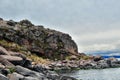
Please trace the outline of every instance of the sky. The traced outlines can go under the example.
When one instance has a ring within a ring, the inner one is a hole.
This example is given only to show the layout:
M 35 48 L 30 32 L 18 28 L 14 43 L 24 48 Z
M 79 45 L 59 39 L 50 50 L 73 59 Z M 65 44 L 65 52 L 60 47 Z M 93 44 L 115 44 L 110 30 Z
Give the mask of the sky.
M 88 53 L 92 51 L 107 50 L 118 50 L 120 47 L 120 35 L 119 37 L 120 31 L 120 0 L 0 0 L 0 17 L 7 20 L 12 19 L 16 21 L 19 21 L 23 19 L 28 19 L 32 22 L 37 25 L 43 25 L 47 28 L 55 29 L 56 30 L 66 33 L 70 34 L 75 42 L 77 43 L 79 50 L 79 52 L 84 52 Z

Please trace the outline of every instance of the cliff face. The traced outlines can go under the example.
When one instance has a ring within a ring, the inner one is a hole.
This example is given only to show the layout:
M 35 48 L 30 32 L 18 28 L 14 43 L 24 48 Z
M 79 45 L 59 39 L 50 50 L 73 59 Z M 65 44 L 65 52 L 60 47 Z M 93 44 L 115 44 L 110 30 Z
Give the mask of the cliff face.
M 13 42 L 19 45 L 24 47 L 26 49 L 33 53 L 36 53 L 37 55 L 52 59 L 60 59 L 62 56 L 63 60 L 66 56 L 69 56 L 75 54 L 75 55 L 78 54 L 78 51 L 76 43 L 75 43 L 69 35 L 64 33 L 49 29 L 47 29 L 42 26 L 37 26 L 33 25 L 30 21 L 26 20 L 23 20 L 19 22 L 11 21 L 13 20 L 7 21 L 2 20 L 4 19 L 0 19 L 0 40 L 4 40 L 9 42 Z

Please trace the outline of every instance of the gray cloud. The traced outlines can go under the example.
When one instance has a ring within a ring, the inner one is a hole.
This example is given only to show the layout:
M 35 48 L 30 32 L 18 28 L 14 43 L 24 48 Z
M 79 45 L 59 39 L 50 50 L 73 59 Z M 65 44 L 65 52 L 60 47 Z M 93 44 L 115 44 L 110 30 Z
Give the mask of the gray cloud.
M 33 23 L 37 24 L 41 24 L 46 25 L 46 27 L 52 28 L 55 29 L 68 33 L 73 36 L 73 38 L 78 44 L 80 48 L 80 50 L 81 52 L 83 47 L 85 52 L 85 49 L 89 47 L 85 47 L 87 46 L 91 46 L 92 49 L 92 45 L 97 44 L 108 43 L 108 44 L 114 41 L 114 42 L 120 39 L 119 34 L 115 33 L 114 30 L 120 30 L 120 15 L 119 17 L 120 11 L 120 0 L 11 0 L 0 0 L 0 17 L 2 17 L 6 19 L 20 20 L 26 18 L 26 19 L 30 19 Z M 112 35 L 113 33 L 112 37 L 109 31 L 113 32 Z M 107 35 L 105 35 L 101 32 L 106 32 Z M 98 34 L 99 38 L 96 38 L 95 35 L 97 36 Z M 96 33 L 101 33 L 99 34 Z M 86 35 L 86 39 L 85 37 Z

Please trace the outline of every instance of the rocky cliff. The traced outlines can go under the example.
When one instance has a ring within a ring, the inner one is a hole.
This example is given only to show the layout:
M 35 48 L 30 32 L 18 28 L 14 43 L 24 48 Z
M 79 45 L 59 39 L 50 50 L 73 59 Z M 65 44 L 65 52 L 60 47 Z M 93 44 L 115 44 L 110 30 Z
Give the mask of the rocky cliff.
M 27 20 L 23 20 L 19 22 L 16 22 L 12 20 L 6 21 L 1 18 L 0 19 L 0 39 L 1 43 L 0 45 L 1 45 L 7 48 L 4 44 L 3 42 L 8 43 L 8 46 L 10 42 L 11 43 L 16 43 L 11 45 L 13 46 L 10 47 L 9 45 L 9 49 L 11 48 L 11 50 L 15 44 L 16 44 L 20 46 L 25 50 L 29 50 L 32 53 L 34 53 L 40 56 L 51 59 L 61 59 L 61 58 L 63 59 L 67 57 L 67 56 L 76 55 L 78 54 L 78 51 L 76 43 L 75 43 L 69 35 L 61 32 L 45 28 L 42 26 L 37 26 L 33 24 L 29 21 Z M 16 47 L 18 47 L 17 45 Z

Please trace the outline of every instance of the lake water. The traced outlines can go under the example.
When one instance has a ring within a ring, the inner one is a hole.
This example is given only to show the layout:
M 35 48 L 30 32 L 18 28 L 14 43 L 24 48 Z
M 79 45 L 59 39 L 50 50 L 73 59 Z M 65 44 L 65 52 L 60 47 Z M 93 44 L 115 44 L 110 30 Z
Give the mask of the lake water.
M 65 75 L 74 77 L 78 79 L 79 80 L 120 80 L 120 68 L 109 68 L 107 69 L 96 69 L 92 70 L 94 69 L 88 70 L 83 70 L 73 71 L 68 73 L 64 73 Z
M 109 68 L 105 69 L 97 69 L 83 70 L 74 71 L 70 71 L 66 73 L 64 71 L 64 75 L 65 75 L 69 76 L 74 77 L 79 80 L 120 80 L 120 68 Z M 116 58 L 119 60 L 120 60 L 120 58 Z

